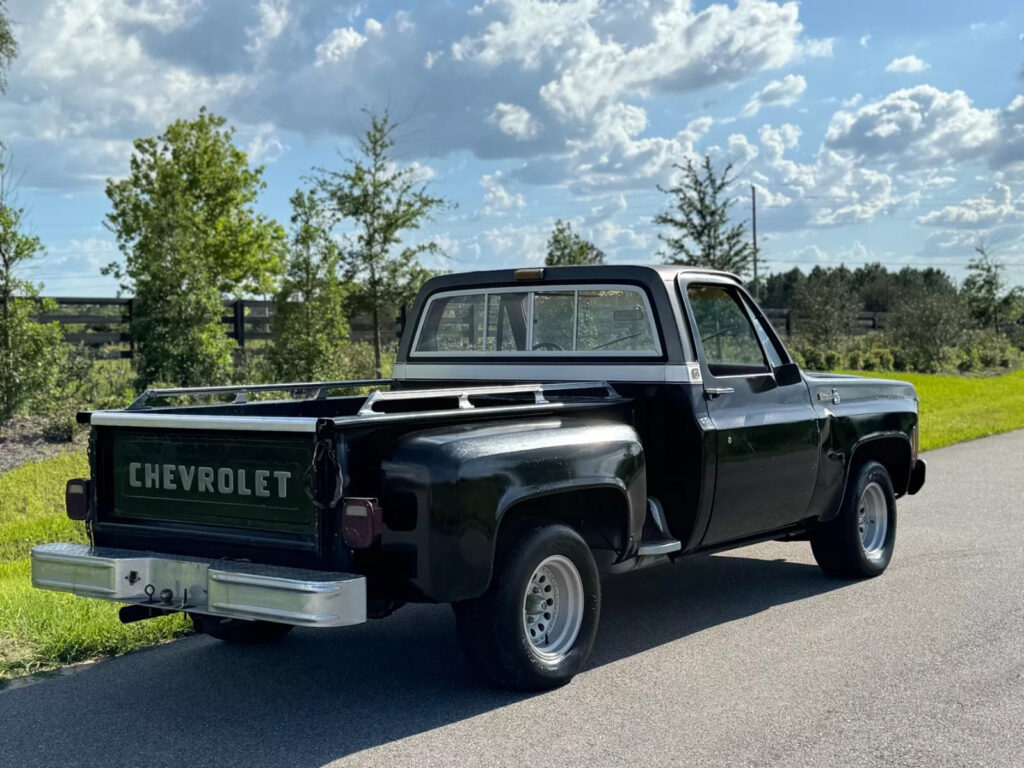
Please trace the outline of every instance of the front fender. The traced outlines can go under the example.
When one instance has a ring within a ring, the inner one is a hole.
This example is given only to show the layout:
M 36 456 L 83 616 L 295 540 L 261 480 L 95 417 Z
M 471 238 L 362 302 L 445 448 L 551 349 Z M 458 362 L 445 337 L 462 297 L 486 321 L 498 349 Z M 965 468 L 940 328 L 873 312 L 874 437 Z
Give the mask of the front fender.
M 382 464 L 386 497 L 411 493 L 416 503 L 415 525 L 409 531 L 384 530 L 381 546 L 414 546 L 416 567 L 412 581 L 417 590 L 430 599 L 447 602 L 479 597 L 489 585 L 499 527 L 504 516 L 517 505 L 544 497 L 591 489 L 608 489 L 622 494 L 627 518 L 623 523 L 627 545 L 634 545 L 642 527 L 646 492 L 643 450 L 635 430 L 627 424 L 593 419 L 548 417 L 536 419 L 456 425 L 410 433 L 398 439 L 392 458 Z M 574 510 L 586 516 L 586 509 Z

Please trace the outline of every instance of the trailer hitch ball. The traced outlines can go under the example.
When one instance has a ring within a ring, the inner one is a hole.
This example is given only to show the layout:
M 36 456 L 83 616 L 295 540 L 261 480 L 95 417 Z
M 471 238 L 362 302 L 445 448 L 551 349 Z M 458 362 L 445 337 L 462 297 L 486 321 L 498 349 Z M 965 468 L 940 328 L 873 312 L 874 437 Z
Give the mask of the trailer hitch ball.
M 160 601 L 165 604 L 170 605 L 173 599 L 173 591 L 170 589 L 163 589 L 160 593 Z

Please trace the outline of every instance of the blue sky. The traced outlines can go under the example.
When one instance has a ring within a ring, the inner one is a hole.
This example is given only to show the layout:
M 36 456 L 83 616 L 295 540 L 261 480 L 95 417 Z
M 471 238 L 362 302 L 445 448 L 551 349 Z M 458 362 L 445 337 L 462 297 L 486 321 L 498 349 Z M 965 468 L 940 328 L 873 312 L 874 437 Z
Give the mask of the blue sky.
M 157 133 L 175 118 L 194 116 L 204 104 L 238 128 L 238 143 L 267 167 L 261 209 L 285 223 L 288 197 L 313 166 L 337 167 L 365 122 L 360 108 L 387 109 L 401 121 L 402 156 L 437 192 L 459 204 L 425 229 L 449 254 L 431 265 L 455 270 L 539 263 L 554 218 L 567 218 L 618 262 L 658 262 L 657 230 L 650 220 L 665 202 L 655 186 L 673 182 L 673 163 L 707 152 L 736 168 L 736 218 L 749 220 L 749 184 L 758 186 L 758 234 L 767 270 L 834 264 L 940 265 L 958 277 L 981 237 L 1006 261 L 1011 279 L 1024 283 L 1024 4 L 1012 2 L 767 2 L 696 3 L 685 0 L 512 0 L 417 2 L 283 0 L 9 0 L 9 10 L 23 47 L 0 105 L 0 128 L 21 179 L 20 199 L 48 254 L 22 274 L 44 283 L 49 295 L 113 295 L 117 287 L 98 268 L 119 256 L 105 227 L 104 178 L 126 174 L 132 138 Z

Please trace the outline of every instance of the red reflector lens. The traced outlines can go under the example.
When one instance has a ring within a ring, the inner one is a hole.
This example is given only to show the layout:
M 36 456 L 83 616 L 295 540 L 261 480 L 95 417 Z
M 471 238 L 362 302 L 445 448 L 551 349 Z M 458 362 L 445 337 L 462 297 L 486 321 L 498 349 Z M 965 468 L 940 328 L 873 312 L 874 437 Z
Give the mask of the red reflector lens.
M 344 498 L 342 504 L 342 537 L 348 547 L 355 549 L 365 549 L 371 546 L 381 534 L 382 528 L 382 518 L 381 509 L 377 504 L 376 499 L 368 498 Z
M 65 495 L 67 516 L 72 520 L 83 521 L 87 520 L 89 515 L 90 493 L 90 481 L 86 479 L 74 479 L 67 482 Z

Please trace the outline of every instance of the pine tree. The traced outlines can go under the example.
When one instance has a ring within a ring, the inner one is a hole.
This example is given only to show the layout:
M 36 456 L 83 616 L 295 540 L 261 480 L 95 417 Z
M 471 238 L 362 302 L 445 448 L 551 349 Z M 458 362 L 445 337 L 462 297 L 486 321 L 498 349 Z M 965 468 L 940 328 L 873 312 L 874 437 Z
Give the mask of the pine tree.
M 725 196 L 725 191 L 734 179 L 730 175 L 732 164 L 727 165 L 721 175 L 715 173 L 710 156 L 705 156 L 699 170 L 689 158 L 684 165 L 674 165 L 682 174 L 681 182 L 669 188 L 657 187 L 661 191 L 672 196 L 672 209 L 655 216 L 654 223 L 667 227 L 670 232 L 659 234 L 666 247 L 665 259 L 666 263 L 707 267 L 743 275 L 750 266 L 754 253 L 752 245 L 747 241 L 743 223 L 729 224 L 729 210 L 735 201 Z
M 381 117 L 370 113 L 370 124 L 359 143 L 359 157 L 348 160 L 348 169 L 341 171 L 316 169 L 316 185 L 335 224 L 345 223 L 354 227 L 355 233 L 347 236 L 349 247 L 342 249 L 343 276 L 351 283 L 353 308 L 370 313 L 372 323 L 375 376 L 382 376 L 382 357 L 381 314 L 410 302 L 422 284 L 431 274 L 417 259 L 422 253 L 439 253 L 438 245 L 430 240 L 411 245 L 403 245 L 403 234 L 418 229 L 437 211 L 449 205 L 441 198 L 428 194 L 426 184 L 419 181 L 414 168 L 399 166 L 393 159 L 395 125 L 385 112 Z
M 550 266 L 598 265 L 604 264 L 605 254 L 596 246 L 576 233 L 569 222 L 558 219 L 555 224 L 548 241 L 545 265 Z

